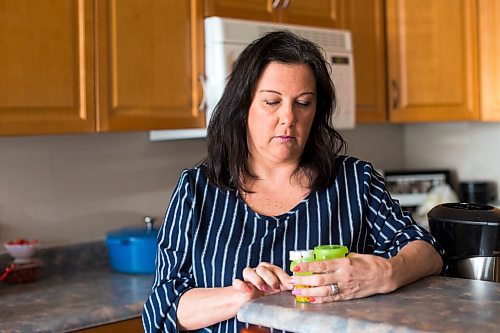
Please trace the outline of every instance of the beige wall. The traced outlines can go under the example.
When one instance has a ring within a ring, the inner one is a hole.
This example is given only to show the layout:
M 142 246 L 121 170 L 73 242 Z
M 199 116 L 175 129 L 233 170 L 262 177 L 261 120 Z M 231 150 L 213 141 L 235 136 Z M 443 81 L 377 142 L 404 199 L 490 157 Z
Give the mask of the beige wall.
M 148 133 L 124 133 L 119 134 L 78 135 L 0 138 L 0 242 L 17 237 L 38 238 L 44 247 L 103 239 L 107 231 L 120 227 L 143 223 L 141 218 L 146 215 L 161 219 L 180 172 L 185 167 L 191 166 L 204 157 L 205 146 L 204 139 L 180 142 L 148 142 Z
M 147 215 L 157 218 L 160 223 L 181 170 L 193 165 L 205 156 L 205 140 L 194 140 L 159 142 L 150 142 L 146 132 L 136 133 L 101 134 L 27 137 L 0 137 L 0 242 L 19 237 L 39 239 L 43 248 L 103 239 L 107 231 L 125 226 L 141 225 L 143 216 Z M 366 126 L 342 133 L 350 143 L 350 154 L 373 161 L 376 168 L 381 169 L 393 166 L 399 169 L 403 164 L 403 128 L 396 126 Z M 2 247 L 0 253 L 5 253 Z
M 497 182 L 500 199 L 500 123 L 441 123 L 437 124 L 418 124 L 405 126 L 405 162 L 407 167 L 420 168 L 445 168 L 455 170 L 460 181 L 469 180 L 485 180 Z
M 405 167 L 404 148 L 405 150 L 404 135 L 404 125 L 359 125 L 353 130 L 343 130 L 341 133 L 348 144 L 349 154 L 355 156 L 364 160 L 372 162 L 375 168 L 380 171 L 391 169 L 401 169 Z

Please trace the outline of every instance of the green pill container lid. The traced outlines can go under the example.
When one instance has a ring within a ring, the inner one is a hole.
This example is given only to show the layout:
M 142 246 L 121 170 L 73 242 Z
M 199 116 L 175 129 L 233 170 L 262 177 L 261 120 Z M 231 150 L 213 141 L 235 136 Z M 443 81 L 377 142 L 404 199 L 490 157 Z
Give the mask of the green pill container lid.
M 338 258 L 344 258 L 348 253 L 349 252 L 347 247 L 342 245 L 322 245 L 314 247 L 314 254 L 317 260 L 322 260 Z

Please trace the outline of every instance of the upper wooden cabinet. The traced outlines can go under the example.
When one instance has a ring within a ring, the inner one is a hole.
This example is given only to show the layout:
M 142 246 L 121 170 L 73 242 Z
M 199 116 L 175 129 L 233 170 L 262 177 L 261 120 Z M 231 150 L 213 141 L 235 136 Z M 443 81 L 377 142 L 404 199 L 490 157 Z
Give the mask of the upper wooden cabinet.
M 136 0 L 97 1 L 97 66 L 98 87 L 97 92 L 98 130 L 103 131 L 141 130 L 204 127 L 205 118 L 198 108 L 202 99 L 200 76 L 204 70 L 203 10 L 199 5 L 199 1 L 155 0 L 144 1 Z
M 204 115 L 198 108 L 203 96 L 200 78 L 204 71 L 203 32 L 203 9 L 199 0 L 180 1 L 174 0 L 150 0 L 146 2 L 138 0 L 52 0 L 12 1 L 0 0 L 0 99 L 0 135 L 60 133 L 75 133 L 101 131 L 119 131 L 203 127 L 205 123 Z
M 93 1 L 44 0 L 18 1 L 0 0 L 0 135 L 82 132 L 90 132 L 95 130 L 93 20 Z
M 477 0 L 387 0 L 387 20 L 390 118 L 391 122 L 408 122 L 462 120 L 476 120 L 480 118 L 479 103 Z
M 500 23 L 500 1 L 496 0 L 479 0 L 479 11 L 480 31 L 479 38 L 480 42 L 479 51 L 480 57 L 481 95 L 481 114 L 483 120 L 492 121 L 500 121 Z
M 205 0 L 205 16 L 218 16 L 245 19 L 285 23 L 324 27 L 338 27 L 339 23 L 339 0 L 250 0 L 243 1 L 239 0 Z
M 245 1 L 237 0 L 205 0 L 205 16 L 213 16 L 230 17 L 244 19 L 264 21 L 277 21 L 277 10 L 275 3 L 273 8 L 273 2 L 269 0 L 249 0 Z
M 353 41 L 353 50 L 355 74 L 356 94 L 356 123 L 378 123 L 387 122 L 387 99 L 386 86 L 387 78 L 386 74 L 385 37 L 385 21 L 384 0 L 343 0 L 340 2 L 341 12 L 340 28 L 351 30 Z

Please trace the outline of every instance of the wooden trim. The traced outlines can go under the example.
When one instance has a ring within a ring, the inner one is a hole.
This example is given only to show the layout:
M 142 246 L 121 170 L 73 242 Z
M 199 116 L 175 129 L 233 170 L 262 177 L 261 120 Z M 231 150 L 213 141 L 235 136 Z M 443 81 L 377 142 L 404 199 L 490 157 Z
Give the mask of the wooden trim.
M 500 121 L 500 41 L 500 30 L 497 25 L 500 19 L 500 4 L 498 0 L 480 0 L 478 5 L 479 25 L 479 41 L 481 92 L 481 115 L 482 120 L 493 121 Z

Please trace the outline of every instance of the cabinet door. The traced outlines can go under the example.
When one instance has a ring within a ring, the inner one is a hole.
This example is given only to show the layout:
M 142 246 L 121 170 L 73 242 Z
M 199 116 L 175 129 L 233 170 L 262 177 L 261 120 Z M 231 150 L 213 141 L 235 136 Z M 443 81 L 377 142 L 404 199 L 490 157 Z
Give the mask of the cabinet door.
M 341 19 L 341 28 L 349 29 L 352 33 L 356 91 L 356 119 L 357 123 L 379 123 L 387 121 L 387 105 L 385 47 L 385 21 L 384 0 L 343 0 L 341 3 L 342 12 Z
M 313 1 L 307 0 L 283 0 L 278 7 L 279 18 L 279 22 L 321 27 L 334 28 L 339 27 L 339 0 L 317 0 Z
M 500 121 L 500 23 L 500 1 L 496 0 L 479 0 L 479 10 L 480 30 L 479 34 L 480 44 L 480 60 L 481 67 L 480 71 L 481 79 L 481 107 L 483 120 L 493 120 Z
M 99 131 L 120 131 L 203 127 L 205 123 L 205 114 L 198 109 L 202 99 L 200 76 L 203 72 L 204 63 L 203 52 L 203 14 L 200 1 L 154 0 L 97 0 L 97 62 L 98 100 L 97 107 Z
M 477 2 L 473 0 L 387 0 L 389 88 L 390 120 L 396 122 L 466 120 L 479 120 L 477 48 Z
M 75 333 L 135 333 L 143 331 L 142 322 L 142 318 L 135 318 L 133 319 L 125 320 L 120 322 L 112 323 L 86 329 L 75 331 Z
M 95 130 L 93 58 L 93 0 L 86 0 L 0 0 L 0 135 L 88 132 Z
M 205 0 L 205 16 L 214 16 L 229 17 L 243 19 L 255 20 L 271 22 L 277 20 L 277 8 L 281 1 L 282 0 L 247 0 L 243 1 L 239 0 Z

